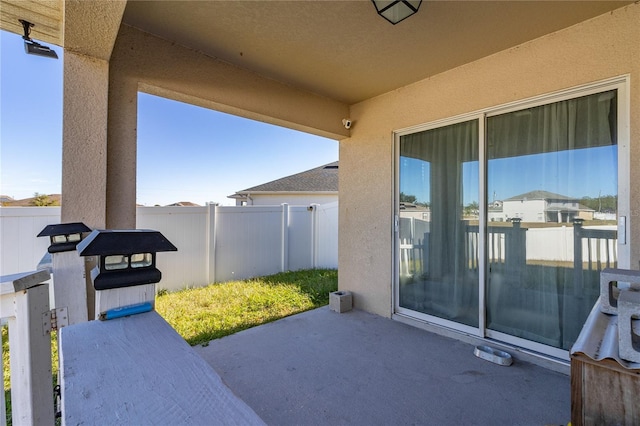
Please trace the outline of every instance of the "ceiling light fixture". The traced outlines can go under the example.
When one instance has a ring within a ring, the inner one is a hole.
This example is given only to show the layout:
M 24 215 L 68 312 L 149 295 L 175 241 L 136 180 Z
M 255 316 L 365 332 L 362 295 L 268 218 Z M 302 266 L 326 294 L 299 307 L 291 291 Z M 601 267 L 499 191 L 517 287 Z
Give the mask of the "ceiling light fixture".
M 422 0 L 372 0 L 378 14 L 394 25 L 414 14 L 418 11 Z
M 27 21 L 20 19 L 19 21 L 22 25 L 24 30 L 24 34 L 23 38 L 25 46 L 25 52 L 28 54 L 32 54 L 51 58 L 58 59 L 56 52 L 47 46 L 38 43 L 34 41 L 28 36 L 30 36 L 31 28 L 35 25 Z

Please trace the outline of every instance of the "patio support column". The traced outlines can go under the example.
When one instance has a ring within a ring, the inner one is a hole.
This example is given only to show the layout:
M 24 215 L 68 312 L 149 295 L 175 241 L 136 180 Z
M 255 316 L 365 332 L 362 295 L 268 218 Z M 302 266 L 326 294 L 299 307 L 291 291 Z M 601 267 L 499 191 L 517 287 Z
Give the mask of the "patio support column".
M 63 131 L 62 180 L 62 192 L 61 215 L 62 222 L 82 222 L 93 228 L 104 228 L 106 224 L 107 140 L 108 80 L 108 62 L 72 52 L 66 51 L 64 57 Z
M 108 62 L 103 60 L 65 50 L 64 62 L 63 133 L 61 223 L 82 222 L 91 228 L 103 230 L 106 226 L 107 200 L 106 196 L 107 184 L 107 123 L 108 101 Z M 94 301 L 94 291 L 90 280 L 85 280 L 85 288 L 76 291 L 85 291 L 87 295 L 87 304 L 88 318 L 93 317 Z M 85 265 L 88 272 L 94 265 L 90 262 Z
M 64 1 L 64 65 L 63 88 L 63 138 L 61 222 L 82 222 L 91 228 L 103 229 L 107 227 L 107 188 L 107 159 L 108 147 L 107 132 L 109 100 L 109 63 L 112 51 L 126 5 L 126 1 L 95 0 L 91 1 Z M 94 290 L 89 278 L 85 283 L 85 289 L 77 288 L 78 292 L 86 290 L 88 317 L 93 317 L 94 303 Z M 89 272 L 93 266 L 92 262 L 86 262 L 85 266 Z
M 110 70 L 107 169 L 107 229 L 136 229 L 136 178 L 137 156 L 137 106 L 138 84 L 136 79 L 127 76 L 120 72 L 118 67 L 114 66 L 112 61 Z
M 104 228 L 107 224 L 107 133 L 109 74 L 109 61 L 127 1 L 94 0 L 90 2 L 64 1 L 64 47 L 63 108 L 62 209 L 61 214 L 62 222 L 82 222 L 92 228 Z

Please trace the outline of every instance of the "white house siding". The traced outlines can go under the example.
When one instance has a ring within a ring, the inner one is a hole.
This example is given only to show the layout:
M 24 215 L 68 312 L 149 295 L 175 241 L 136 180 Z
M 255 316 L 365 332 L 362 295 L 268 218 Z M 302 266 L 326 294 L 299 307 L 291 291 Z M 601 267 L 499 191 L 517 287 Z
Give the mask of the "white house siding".
M 546 204 L 545 200 L 529 200 L 523 201 L 518 200 L 514 201 L 503 201 L 503 213 L 507 219 L 520 218 L 524 222 L 545 222 L 545 214 Z
M 281 194 L 250 194 L 251 199 L 247 201 L 247 204 L 256 206 L 261 205 L 279 205 L 285 203 L 292 205 L 300 205 L 323 204 L 338 202 L 338 194 L 303 194 L 283 193 Z

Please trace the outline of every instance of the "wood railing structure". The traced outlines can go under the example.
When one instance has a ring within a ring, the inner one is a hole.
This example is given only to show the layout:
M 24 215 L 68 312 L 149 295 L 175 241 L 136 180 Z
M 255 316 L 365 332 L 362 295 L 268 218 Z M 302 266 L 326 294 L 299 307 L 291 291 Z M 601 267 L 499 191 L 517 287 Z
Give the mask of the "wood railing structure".
M 54 423 L 51 344 L 49 310 L 49 291 L 47 281 L 50 277 L 48 270 L 0 277 L 0 317 L 8 322 L 9 331 L 12 423 L 16 425 L 45 425 Z M 6 425 L 4 391 L 1 399 L 0 425 Z
M 605 268 L 615 267 L 617 263 L 617 230 L 584 228 L 582 219 L 575 219 L 573 225 L 573 257 L 569 254 L 569 261 L 573 262 L 574 271 L 599 271 Z M 490 265 L 499 265 L 506 271 L 514 271 L 523 270 L 527 263 L 527 233 L 531 229 L 522 227 L 520 219 L 511 219 L 512 226 L 489 226 L 487 234 L 487 246 L 486 251 L 488 259 Z M 399 250 L 400 276 L 408 276 L 414 274 L 418 271 L 425 276 L 429 274 L 429 264 L 430 232 L 414 233 L 412 223 L 410 236 L 404 235 L 400 240 Z M 464 228 L 464 257 L 466 267 L 472 271 L 477 271 L 479 267 L 480 233 L 479 226 L 466 224 Z M 575 273 L 575 287 L 578 292 L 582 287 L 582 273 Z
M 228 389 L 214 370 L 154 311 L 155 285 L 162 276 L 155 266 L 156 251 L 169 251 L 177 249 L 157 231 L 141 230 L 119 231 L 95 231 L 75 248 L 81 238 L 64 239 L 63 247 L 56 246 L 57 238 L 52 238 L 50 269 L 2 277 L 0 292 L 0 318 L 8 323 L 11 383 L 11 422 L 15 425 L 54 425 L 58 414 L 63 424 L 159 424 L 203 424 L 207 423 L 264 424 L 254 411 Z M 85 276 L 75 265 L 85 266 L 80 256 L 99 256 L 100 262 L 90 275 L 95 292 L 96 321 L 87 321 L 87 298 L 78 298 L 75 293 L 85 290 Z M 54 387 L 52 372 L 51 329 L 58 330 L 59 387 Z M 131 268 L 109 268 L 111 258 L 136 264 Z M 48 281 L 53 273 L 56 285 L 55 302 L 50 300 Z M 0 426 L 6 425 L 6 408 L 3 396 L 0 415 Z M 63 235 L 68 234 L 68 224 L 63 224 Z M 129 250 L 139 250 L 143 255 L 131 254 Z M 105 235 L 115 241 L 98 240 Z M 50 310 L 50 304 L 56 303 L 55 309 Z M 97 245 L 96 249 L 84 243 Z
M 528 228 L 521 228 L 521 220 L 513 218 L 511 227 L 499 227 L 495 226 L 489 227 L 487 235 L 487 251 L 490 264 L 503 264 L 507 270 L 515 270 L 526 263 L 526 233 Z M 479 266 L 479 225 L 467 225 L 465 233 L 465 255 L 466 263 L 471 270 L 477 271 Z
M 577 295 L 583 293 L 584 281 L 582 271 L 584 267 L 583 244 L 586 244 L 587 253 L 586 264 L 586 270 L 591 271 L 601 271 L 605 268 L 617 267 L 617 230 L 612 230 L 583 228 L 583 219 L 574 219 L 574 269 L 576 272 L 574 275 L 574 291 Z

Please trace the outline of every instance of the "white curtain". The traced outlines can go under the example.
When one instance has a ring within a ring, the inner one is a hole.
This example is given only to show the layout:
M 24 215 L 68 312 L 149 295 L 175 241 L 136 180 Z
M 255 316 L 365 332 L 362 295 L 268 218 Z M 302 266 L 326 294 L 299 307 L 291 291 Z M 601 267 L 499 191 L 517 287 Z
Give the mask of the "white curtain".
M 541 186 L 534 189 L 550 192 L 550 188 L 564 188 L 567 192 L 574 186 L 572 180 L 581 179 L 591 172 L 589 163 L 595 164 L 596 148 L 616 145 L 616 92 L 612 91 L 559 102 L 488 118 L 487 125 L 489 192 L 493 191 L 492 180 L 509 179 L 524 179 Z M 530 259 L 525 255 L 523 263 L 515 270 L 494 265 L 489 270 L 487 323 L 489 328 L 563 349 L 570 349 L 598 295 L 598 271 L 582 271 L 582 265 L 574 269 L 572 264 L 544 263 Z M 510 159 L 538 154 L 537 167 L 523 167 L 523 162 Z M 494 160 L 501 161 L 500 172 L 496 175 L 491 169 Z M 549 238 L 545 243 L 550 247 L 564 242 Z M 577 293 L 574 284 L 578 280 L 584 280 L 581 291 Z M 617 172 L 615 163 L 609 168 L 613 180 Z M 578 198 L 581 194 L 564 194 Z
M 612 145 L 616 142 L 616 110 L 615 91 L 603 93 L 568 100 L 491 117 L 487 120 L 488 147 L 489 159 L 502 158 Z
M 467 191 L 477 190 L 480 176 L 470 179 L 463 171 L 470 163 L 478 162 L 479 143 L 477 119 L 403 136 L 400 140 L 401 168 L 403 156 L 428 163 L 422 170 L 429 170 L 428 177 L 414 176 L 400 170 L 400 190 L 407 194 L 408 182 L 414 179 L 429 187 L 430 228 L 424 237 L 422 268 L 410 280 L 400 281 L 400 303 L 403 307 L 473 326 L 478 324 L 479 279 L 477 265 L 485 260 L 477 258 L 477 251 L 469 250 L 470 242 L 482 227 L 464 220 L 463 213 Z M 504 248 L 513 252 L 506 253 L 503 259 L 488 264 L 487 303 L 487 323 L 489 328 L 519 337 L 566 349 L 570 348 L 597 296 L 597 273 L 574 271 L 571 265 L 543 265 L 530 262 L 526 254 L 526 223 L 522 223 L 520 231 L 511 224 L 504 224 L 500 235 L 506 239 L 521 239 L 505 241 Z M 550 154 L 554 159 L 554 170 L 543 161 L 542 166 L 527 172 L 536 176 L 536 182 L 555 182 L 559 179 L 571 179 L 570 174 L 584 165 L 574 164 L 576 158 L 591 158 L 584 155 L 575 158 L 572 153 L 616 144 L 616 91 L 611 91 L 490 117 L 486 120 L 488 165 L 487 174 L 496 179 L 527 179 L 522 160 L 525 156 Z M 510 174 L 491 175 L 493 160 L 500 161 L 513 169 Z M 587 279 L 584 294 L 576 295 L 573 286 L 576 274 Z M 613 165 L 611 173 L 615 174 L 617 165 Z M 557 166 L 558 159 L 567 163 Z M 481 205 L 488 200 L 478 200 Z M 487 193 L 494 193 L 489 186 Z
M 400 143 L 400 155 L 421 160 L 429 163 L 430 174 L 426 180 L 430 188 L 430 233 L 425 240 L 424 273 L 419 276 L 420 282 L 412 285 L 419 288 L 420 299 L 415 302 L 418 309 L 423 312 L 470 325 L 477 325 L 478 315 L 478 287 L 477 272 L 469 269 L 469 261 L 466 257 L 465 242 L 468 237 L 468 223 L 463 220 L 463 207 L 465 190 L 472 190 L 466 186 L 478 186 L 478 176 L 464 182 L 463 165 L 468 162 L 478 161 L 478 124 L 475 120 L 421 132 L 402 137 Z M 419 290 L 406 288 L 407 292 Z

